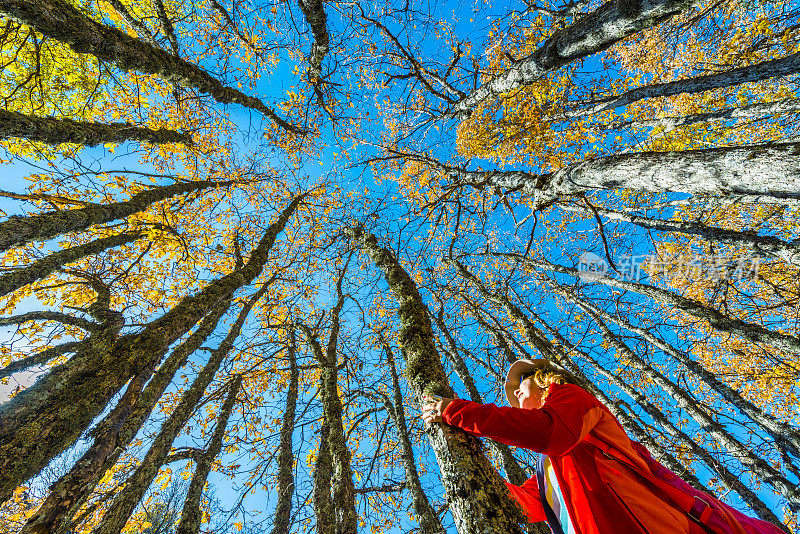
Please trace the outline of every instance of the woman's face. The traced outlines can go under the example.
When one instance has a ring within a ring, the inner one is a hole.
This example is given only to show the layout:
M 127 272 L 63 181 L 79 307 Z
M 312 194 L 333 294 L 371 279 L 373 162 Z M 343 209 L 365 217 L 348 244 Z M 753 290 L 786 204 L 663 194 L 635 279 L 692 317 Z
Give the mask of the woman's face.
M 537 409 L 542 407 L 545 391 L 534 383 L 533 377 L 529 377 L 522 380 L 520 384 L 514 393 L 518 401 L 521 408 L 530 409 Z

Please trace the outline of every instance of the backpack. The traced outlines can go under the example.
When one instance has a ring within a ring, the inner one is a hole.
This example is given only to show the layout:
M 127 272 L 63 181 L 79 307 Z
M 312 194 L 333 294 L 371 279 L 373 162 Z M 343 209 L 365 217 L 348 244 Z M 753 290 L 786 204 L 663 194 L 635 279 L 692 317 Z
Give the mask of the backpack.
M 662 491 L 672 500 L 674 504 L 694 521 L 702 526 L 711 534 L 786 534 L 787 531 L 769 522 L 749 517 L 717 499 L 691 486 L 670 470 L 652 458 L 648 450 L 638 442 L 631 440 L 634 449 L 649 467 L 647 471 L 632 462 L 620 451 L 591 433 L 585 436 L 585 441 L 599 448 L 607 457 L 617 460 L 630 468 L 648 482 Z

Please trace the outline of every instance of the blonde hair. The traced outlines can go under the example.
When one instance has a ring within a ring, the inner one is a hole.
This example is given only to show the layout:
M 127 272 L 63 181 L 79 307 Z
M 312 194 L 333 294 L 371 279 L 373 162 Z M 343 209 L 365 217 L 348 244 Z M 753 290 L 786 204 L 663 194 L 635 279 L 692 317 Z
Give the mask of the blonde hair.
M 542 400 L 544 401 L 549 393 L 549 387 L 553 384 L 572 384 L 579 385 L 574 376 L 568 372 L 555 366 L 547 361 L 539 365 L 535 370 L 521 378 L 520 383 L 531 377 L 534 385 L 540 388 L 543 392 Z

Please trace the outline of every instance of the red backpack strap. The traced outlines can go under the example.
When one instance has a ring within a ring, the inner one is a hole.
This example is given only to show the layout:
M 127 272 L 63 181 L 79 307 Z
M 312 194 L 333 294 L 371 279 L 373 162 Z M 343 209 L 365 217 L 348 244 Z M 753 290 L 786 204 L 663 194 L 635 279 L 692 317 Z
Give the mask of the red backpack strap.
M 663 491 L 674 503 L 677 507 L 685 513 L 694 521 L 712 532 L 719 534 L 746 534 L 739 523 L 733 518 L 729 519 L 727 513 L 712 504 L 711 499 L 707 500 L 697 495 L 692 495 L 660 478 L 649 469 L 645 469 L 633 462 L 621 452 L 590 432 L 585 436 L 584 440 L 600 449 L 606 456 L 622 463 L 633 470 L 653 485 Z

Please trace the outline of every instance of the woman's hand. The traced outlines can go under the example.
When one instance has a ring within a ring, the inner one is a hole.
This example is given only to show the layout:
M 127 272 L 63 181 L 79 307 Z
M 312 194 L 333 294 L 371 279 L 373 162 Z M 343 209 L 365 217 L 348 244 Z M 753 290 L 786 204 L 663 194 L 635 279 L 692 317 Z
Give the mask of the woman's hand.
M 439 422 L 444 422 L 442 416 L 444 409 L 455 399 L 436 396 L 424 396 L 422 400 L 426 403 L 422 405 L 422 418 L 426 423 Z

